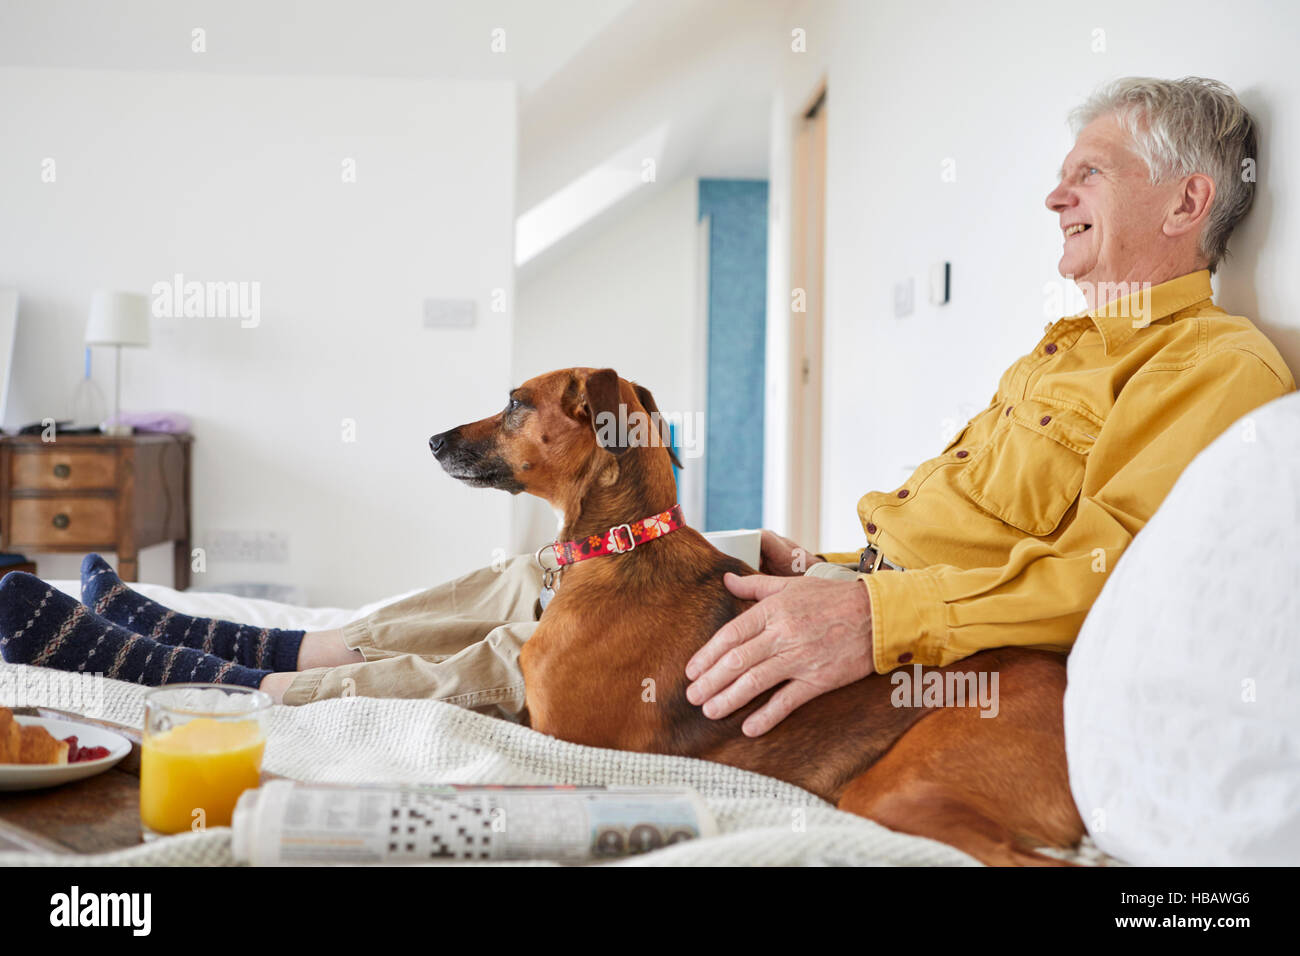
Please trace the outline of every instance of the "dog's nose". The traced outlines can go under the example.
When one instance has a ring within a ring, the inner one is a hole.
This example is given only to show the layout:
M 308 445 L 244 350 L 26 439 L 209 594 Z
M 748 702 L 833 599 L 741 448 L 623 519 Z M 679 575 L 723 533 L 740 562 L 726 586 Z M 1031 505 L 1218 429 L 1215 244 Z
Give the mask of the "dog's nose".
M 446 447 L 448 440 L 448 432 L 444 432 L 432 436 L 429 440 L 429 445 L 432 453 L 436 456 Z

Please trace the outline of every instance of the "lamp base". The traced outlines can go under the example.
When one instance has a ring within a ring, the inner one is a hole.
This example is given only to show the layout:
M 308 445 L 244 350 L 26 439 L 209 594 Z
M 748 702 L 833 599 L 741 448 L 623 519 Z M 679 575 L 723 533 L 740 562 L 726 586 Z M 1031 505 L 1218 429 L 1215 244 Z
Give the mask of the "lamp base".
M 131 425 L 111 424 L 104 424 L 100 426 L 102 434 L 111 437 L 128 437 L 134 434 L 134 429 Z

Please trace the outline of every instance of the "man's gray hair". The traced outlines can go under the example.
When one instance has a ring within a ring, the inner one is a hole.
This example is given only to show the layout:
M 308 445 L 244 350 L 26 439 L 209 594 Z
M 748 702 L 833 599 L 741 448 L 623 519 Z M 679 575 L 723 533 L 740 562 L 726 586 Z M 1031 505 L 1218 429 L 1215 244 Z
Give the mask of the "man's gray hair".
M 1145 161 L 1154 185 L 1194 173 L 1206 174 L 1214 180 L 1216 192 L 1199 246 L 1213 272 L 1226 253 L 1229 236 L 1251 207 L 1254 196 L 1254 167 L 1257 155 L 1257 134 L 1254 120 L 1229 87 L 1219 81 L 1198 77 L 1169 80 L 1128 76 L 1102 87 L 1069 115 L 1076 134 L 1096 118 L 1113 113 L 1132 137 L 1136 153 Z

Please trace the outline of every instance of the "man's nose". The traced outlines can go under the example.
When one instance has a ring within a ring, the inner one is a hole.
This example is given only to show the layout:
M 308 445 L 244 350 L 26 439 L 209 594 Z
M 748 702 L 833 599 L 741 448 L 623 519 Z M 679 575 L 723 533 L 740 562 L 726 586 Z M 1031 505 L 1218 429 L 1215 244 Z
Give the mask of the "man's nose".
M 1068 187 L 1063 183 L 1059 183 L 1047 196 L 1045 202 L 1046 207 L 1053 212 L 1059 213 L 1072 204 L 1071 201 L 1072 196 Z

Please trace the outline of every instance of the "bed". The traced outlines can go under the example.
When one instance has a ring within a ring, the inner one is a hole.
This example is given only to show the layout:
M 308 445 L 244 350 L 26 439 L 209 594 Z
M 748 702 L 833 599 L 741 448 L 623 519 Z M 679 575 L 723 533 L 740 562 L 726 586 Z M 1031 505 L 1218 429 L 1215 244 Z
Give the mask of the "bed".
M 343 783 L 565 783 L 589 785 L 690 785 L 699 791 L 717 816 L 721 833 L 716 837 L 678 844 L 611 865 L 978 865 L 973 859 L 946 845 L 893 832 L 863 818 L 843 813 L 808 792 L 780 781 L 718 764 L 686 758 L 612 751 L 569 744 L 506 721 L 434 701 L 353 698 L 275 707 L 264 765 L 266 770 L 300 780 Z M 91 694 L 74 675 L 0 662 L 0 702 L 59 706 L 76 697 L 86 715 L 136 725 L 143 719 L 142 686 L 117 681 L 101 680 Z M 296 607 L 263 600 L 139 584 L 140 592 L 184 613 L 222 617 L 260 625 L 311 629 L 334 628 L 404 595 L 395 595 L 356 609 Z M 233 865 L 228 828 L 215 828 L 111 853 L 83 856 L 75 861 L 86 864 Z M 0 853 L 0 865 L 69 864 L 69 858 L 26 853 Z M 1087 843 L 1072 858 L 1084 863 L 1104 861 L 1095 847 Z M 77 581 L 50 582 L 69 594 L 78 595 Z
M 1293 546 L 1300 515 L 1300 398 L 1294 393 L 1254 412 L 1225 432 L 1187 468 L 1160 509 L 1115 566 L 1071 653 L 1064 712 L 1072 791 L 1091 835 L 1064 859 L 1090 864 L 1300 864 L 1300 679 L 1294 640 L 1300 613 L 1300 552 Z M 947 845 L 890 831 L 870 821 L 841 812 L 811 794 L 772 778 L 694 759 L 603 750 L 566 743 L 509 722 L 438 702 L 353 697 L 275 709 L 264 764 L 268 771 L 306 781 L 353 783 L 564 783 L 594 785 L 690 785 L 699 791 L 719 819 L 719 836 L 674 845 L 610 865 L 979 865 Z M 140 584 L 140 592 L 185 613 L 309 630 L 337 627 L 405 594 L 354 609 L 297 607 L 261 600 Z M 90 864 L 232 864 L 229 829 L 216 828 L 75 861 Z M 77 692 L 78 676 L 0 662 L 0 702 L 60 706 Z M 105 679 L 80 712 L 132 725 L 142 721 L 144 687 Z M 70 863 L 67 857 L 0 853 L 0 865 Z M 77 596 L 77 581 L 52 583 Z

